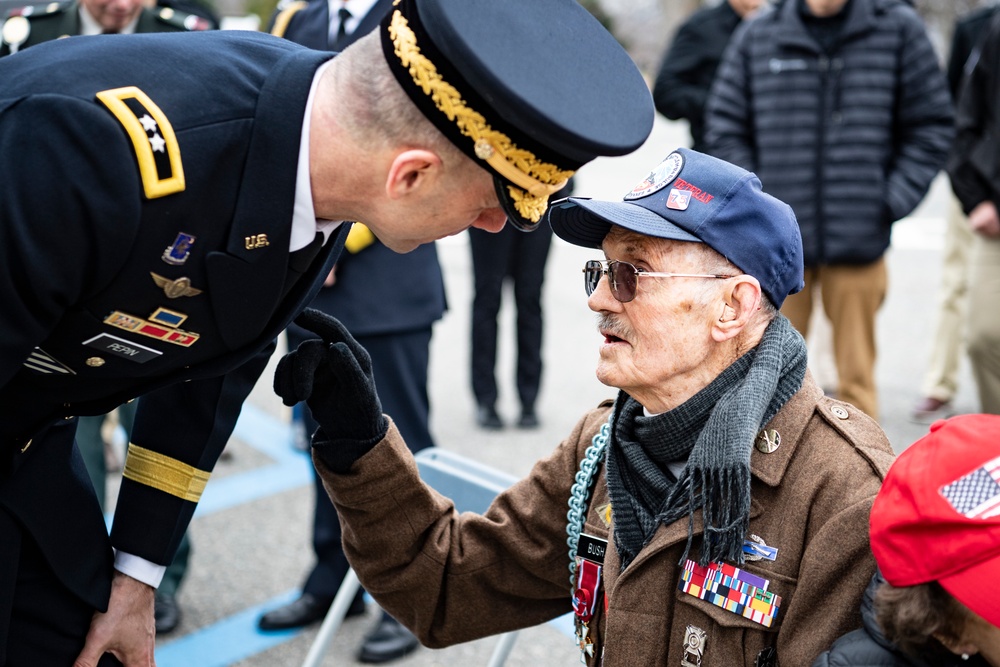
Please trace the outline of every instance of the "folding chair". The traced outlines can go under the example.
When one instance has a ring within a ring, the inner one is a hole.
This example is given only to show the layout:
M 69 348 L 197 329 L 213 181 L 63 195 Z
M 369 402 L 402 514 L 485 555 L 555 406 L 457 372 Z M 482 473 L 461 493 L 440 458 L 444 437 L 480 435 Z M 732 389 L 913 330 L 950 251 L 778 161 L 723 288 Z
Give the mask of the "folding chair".
M 458 511 L 484 513 L 496 495 L 514 483 L 516 478 L 500 471 L 450 451 L 434 447 L 420 451 L 415 458 L 422 479 L 430 486 L 453 501 Z M 347 573 L 310 649 L 302 667 L 318 667 L 334 635 L 341 625 L 352 600 L 361 586 L 352 568 Z M 501 667 L 505 662 L 517 638 L 517 631 L 501 634 L 487 667 Z

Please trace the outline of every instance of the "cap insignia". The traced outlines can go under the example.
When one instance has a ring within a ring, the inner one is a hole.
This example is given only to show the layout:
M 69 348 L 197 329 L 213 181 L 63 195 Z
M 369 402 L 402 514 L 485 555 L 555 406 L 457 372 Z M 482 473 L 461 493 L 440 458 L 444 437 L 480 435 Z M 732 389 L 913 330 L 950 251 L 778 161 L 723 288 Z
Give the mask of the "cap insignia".
M 674 152 L 670 154 L 624 197 L 624 200 L 633 200 L 645 197 L 662 189 L 674 181 L 682 169 L 684 162 L 683 156 L 679 153 Z
M 564 187 L 575 171 L 559 169 L 556 165 L 543 162 L 528 150 L 518 148 L 508 136 L 491 128 L 480 113 L 468 107 L 458 90 L 444 80 L 434 64 L 420 51 L 415 34 L 400 11 L 395 9 L 389 27 L 389 33 L 393 43 L 395 54 L 407 69 L 416 85 L 431 98 L 437 108 L 451 121 L 455 123 L 463 135 L 473 140 L 477 157 L 486 161 L 495 172 L 518 187 L 509 189 L 517 212 L 527 219 L 537 222 L 547 209 L 547 197 Z

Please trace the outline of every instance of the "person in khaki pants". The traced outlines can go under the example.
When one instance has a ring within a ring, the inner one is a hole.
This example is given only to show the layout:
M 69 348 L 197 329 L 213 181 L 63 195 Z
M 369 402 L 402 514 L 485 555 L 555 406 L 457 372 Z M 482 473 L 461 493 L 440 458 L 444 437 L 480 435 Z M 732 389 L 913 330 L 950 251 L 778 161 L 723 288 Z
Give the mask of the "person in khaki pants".
M 706 109 L 706 137 L 710 153 L 757 173 L 766 191 L 792 206 L 802 233 L 807 289 L 787 300 L 782 310 L 804 334 L 818 283 L 833 332 L 833 344 L 840 385 L 836 395 L 878 419 L 875 319 L 886 291 L 886 269 L 883 256 L 890 244 L 892 224 L 914 211 L 946 159 L 955 129 L 947 84 L 922 19 L 908 3 L 877 0 L 788 0 L 763 11 L 735 31 L 715 78 Z
M 959 366 L 964 347 L 965 322 L 968 303 L 970 256 L 974 236 L 959 201 L 953 196 L 948 215 L 942 269 L 938 316 L 929 362 L 923 385 L 923 394 L 911 410 L 911 418 L 918 423 L 928 423 L 950 416 L 953 411 L 952 401 L 957 391 Z M 962 17 L 956 22 L 947 69 L 947 78 L 953 100 L 957 101 L 967 72 L 978 62 L 981 40 L 999 7 L 991 6 L 976 10 Z
M 997 140 L 1000 122 L 996 111 L 1000 90 L 1000 14 L 994 14 L 982 43 L 980 57 L 970 72 L 957 106 L 957 136 L 947 168 L 953 189 L 969 219 L 974 236 L 971 259 L 968 328 L 968 348 L 983 413 L 1000 414 L 1000 313 L 996 310 L 1000 291 L 1000 218 L 996 205 L 1000 198 L 1000 158 Z

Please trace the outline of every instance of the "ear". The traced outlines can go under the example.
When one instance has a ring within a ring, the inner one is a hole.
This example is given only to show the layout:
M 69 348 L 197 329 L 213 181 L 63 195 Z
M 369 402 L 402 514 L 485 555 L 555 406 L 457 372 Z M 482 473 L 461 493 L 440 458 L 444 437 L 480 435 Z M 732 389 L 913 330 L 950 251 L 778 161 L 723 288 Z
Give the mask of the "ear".
M 955 655 L 973 655 L 979 652 L 978 646 L 974 643 L 964 639 L 956 638 L 939 633 L 933 633 L 933 637 Z
M 723 298 L 717 321 L 713 323 L 712 336 L 716 342 L 723 342 L 734 338 L 744 331 L 755 313 L 760 309 L 762 300 L 760 285 L 756 278 L 748 275 L 740 275 L 732 279 L 728 279 L 723 291 Z
M 435 152 L 425 149 L 409 149 L 398 153 L 391 162 L 386 179 L 386 194 L 391 199 L 399 199 L 427 188 L 440 177 L 443 167 L 441 159 Z

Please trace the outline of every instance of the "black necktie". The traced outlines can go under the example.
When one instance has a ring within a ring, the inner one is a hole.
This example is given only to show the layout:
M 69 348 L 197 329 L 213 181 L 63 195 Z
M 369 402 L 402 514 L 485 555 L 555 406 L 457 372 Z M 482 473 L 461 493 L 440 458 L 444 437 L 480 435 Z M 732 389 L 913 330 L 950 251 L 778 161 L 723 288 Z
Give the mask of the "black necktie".
M 320 252 L 323 246 L 325 238 L 321 232 L 317 232 L 316 236 L 310 244 L 299 250 L 290 253 L 288 263 L 288 271 L 283 289 L 283 294 L 287 295 L 291 290 L 299 279 L 309 268 Z
M 336 38 L 337 43 L 341 42 L 347 36 L 346 23 L 353 15 L 345 7 L 341 7 L 338 12 L 338 14 L 340 21 Z

